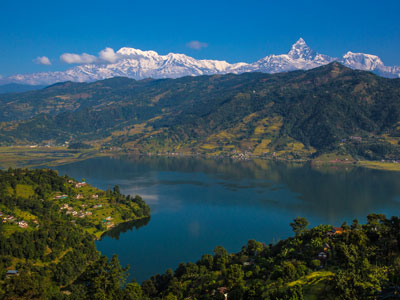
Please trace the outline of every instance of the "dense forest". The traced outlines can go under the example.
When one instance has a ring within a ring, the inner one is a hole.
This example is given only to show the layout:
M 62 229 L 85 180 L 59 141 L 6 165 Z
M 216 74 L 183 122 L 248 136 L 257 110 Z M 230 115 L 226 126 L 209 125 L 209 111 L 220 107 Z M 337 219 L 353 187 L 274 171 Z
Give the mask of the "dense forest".
M 352 70 L 335 62 L 312 70 L 273 74 L 252 73 L 189 77 L 176 79 L 146 80 L 138 81 L 126 78 L 114 78 L 92 83 L 59 83 L 41 90 L 22 93 L 0 95 L 0 103 L 4 109 L 0 113 L 0 145 L 26 145 L 33 144 L 50 145 L 66 143 L 95 146 L 104 149 L 119 149 L 144 153 L 205 153 L 213 155 L 235 155 L 246 152 L 251 155 L 297 159 L 314 158 L 326 153 L 333 153 L 355 159 L 380 160 L 394 160 L 398 158 L 400 137 L 400 79 L 386 79 L 364 71 Z
M 113 190 L 101 191 L 92 187 L 84 181 L 80 182 L 66 176 L 59 176 L 55 171 L 47 170 L 10 169 L 6 171 L 0 171 L 0 213 L 1 217 L 0 228 L 0 299 L 62 299 L 71 293 L 63 288 L 69 287 L 93 268 L 97 271 L 96 265 L 101 265 L 105 264 L 105 268 L 117 267 L 121 269 L 116 258 L 109 261 L 98 253 L 95 246 L 94 239 L 121 222 L 138 219 L 149 218 L 149 208 L 139 196 L 134 197 L 121 195 L 118 185 Z

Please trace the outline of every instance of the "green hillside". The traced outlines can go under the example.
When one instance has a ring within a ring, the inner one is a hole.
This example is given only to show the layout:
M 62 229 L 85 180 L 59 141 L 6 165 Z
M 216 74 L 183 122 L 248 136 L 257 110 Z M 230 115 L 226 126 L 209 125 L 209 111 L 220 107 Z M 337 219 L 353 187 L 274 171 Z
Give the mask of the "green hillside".
M 170 152 L 189 153 L 204 153 L 212 155 L 236 155 L 246 152 L 257 156 L 280 157 L 291 159 L 316 157 L 326 153 L 333 153 L 337 156 L 370 160 L 397 159 L 399 154 L 400 128 L 400 79 L 385 79 L 368 72 L 352 70 L 337 63 L 306 71 L 298 71 L 276 74 L 250 73 L 192 77 L 173 79 L 134 81 L 126 78 L 116 78 L 90 83 L 68 83 L 57 84 L 42 90 L 18 94 L 0 96 L 0 103 L 7 108 L 0 113 L 0 145 L 43 143 L 85 142 L 104 149 L 118 148 L 141 153 L 166 153 Z
M 86 183 L 65 176 L 61 177 L 54 170 L 40 170 L 10 169 L 0 173 L 0 299 L 64 299 L 65 295 L 62 290 L 74 282 L 93 265 L 101 263 L 108 264 L 108 260 L 101 256 L 96 249 L 94 240 L 109 230 L 120 224 L 135 220 L 148 220 L 150 211 L 145 202 L 138 196 L 134 197 L 121 195 L 118 185 L 112 190 L 102 191 Z

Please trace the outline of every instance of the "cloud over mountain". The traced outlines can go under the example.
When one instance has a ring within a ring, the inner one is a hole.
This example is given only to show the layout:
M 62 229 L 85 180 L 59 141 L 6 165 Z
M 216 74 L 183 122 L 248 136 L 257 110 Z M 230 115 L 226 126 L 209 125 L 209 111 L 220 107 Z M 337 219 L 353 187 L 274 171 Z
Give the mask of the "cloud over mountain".
M 66 63 L 71 64 L 87 64 L 94 63 L 97 61 L 97 57 L 86 53 L 79 54 L 69 53 L 65 53 L 60 56 L 60 60 Z
M 32 61 L 36 62 L 34 63 L 45 65 L 51 65 L 51 63 L 48 57 L 44 56 L 40 56 L 42 57 L 38 57 Z
M 203 48 L 209 47 L 208 46 L 208 44 L 204 42 L 200 42 L 200 41 L 195 40 L 193 41 L 192 41 L 186 44 L 187 46 L 188 47 L 192 49 L 199 50 Z
M 385 66 L 379 57 L 370 54 L 347 52 L 342 58 L 336 58 L 316 52 L 308 46 L 301 37 L 291 48 L 287 54 L 269 55 L 253 63 L 239 63 L 231 64 L 225 61 L 211 60 L 199 60 L 183 54 L 170 53 L 166 55 L 161 55 L 154 51 L 145 51 L 138 49 L 124 47 L 115 52 L 112 48 L 106 48 L 100 51 L 97 56 L 85 53 L 80 54 L 68 53 L 61 55 L 60 59 L 69 64 L 81 64 L 65 71 L 33 73 L 15 75 L 0 79 L 0 84 L 14 83 L 38 85 L 44 85 L 64 81 L 88 82 L 118 76 L 122 76 L 136 79 L 155 78 L 176 78 L 184 76 L 190 76 L 235 73 L 255 72 L 274 73 L 298 70 L 306 70 L 325 65 L 333 61 L 337 61 L 351 68 L 370 71 L 385 77 L 400 78 L 400 66 Z

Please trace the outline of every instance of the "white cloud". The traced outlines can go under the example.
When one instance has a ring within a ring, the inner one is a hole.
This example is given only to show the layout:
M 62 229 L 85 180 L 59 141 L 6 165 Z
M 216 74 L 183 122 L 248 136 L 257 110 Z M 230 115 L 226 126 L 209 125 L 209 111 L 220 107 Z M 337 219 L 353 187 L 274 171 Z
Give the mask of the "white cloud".
M 60 56 L 60 60 L 66 63 L 71 64 L 86 64 L 95 63 L 98 59 L 97 57 L 86 53 L 79 54 L 69 53 L 65 53 Z
M 99 58 L 103 61 L 110 63 L 114 63 L 122 57 L 117 53 L 115 53 L 113 49 L 108 47 L 99 52 Z
M 106 48 L 100 51 L 98 55 L 98 56 L 91 55 L 86 53 L 79 54 L 69 53 L 65 53 L 60 56 L 60 60 L 66 63 L 71 64 L 80 64 L 103 63 L 114 63 L 119 60 L 123 58 L 124 56 L 120 54 L 115 52 L 114 49 L 110 48 L 111 47 L 106 47 Z
M 42 57 L 38 57 L 32 61 L 36 62 L 34 63 L 45 65 L 51 65 L 51 63 L 48 57 L 44 56 L 40 56 Z
M 199 50 L 202 48 L 206 48 L 208 45 L 207 43 L 198 41 L 197 40 L 193 40 L 195 41 L 192 41 L 186 44 L 186 46 L 192 49 Z

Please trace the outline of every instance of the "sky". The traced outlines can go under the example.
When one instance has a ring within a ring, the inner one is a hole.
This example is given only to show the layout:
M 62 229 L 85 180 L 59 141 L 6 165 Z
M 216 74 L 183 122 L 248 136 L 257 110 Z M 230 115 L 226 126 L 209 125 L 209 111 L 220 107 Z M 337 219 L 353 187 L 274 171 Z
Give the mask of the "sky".
M 47 71 L 64 70 L 73 66 L 66 62 L 74 62 L 73 57 L 62 55 L 68 53 L 87 53 L 90 62 L 90 55 L 98 56 L 100 51 L 108 47 L 116 51 L 122 47 L 131 47 L 143 50 L 154 50 L 160 54 L 183 53 L 198 59 L 210 59 L 225 60 L 231 63 L 240 62 L 253 62 L 270 54 L 278 54 L 287 53 L 294 42 L 301 37 L 317 52 L 336 57 L 341 56 L 348 51 L 368 53 L 378 55 L 386 65 L 400 65 L 400 0 L 307 1 L 279 1 L 235 0 L 223 1 L 215 0 L 189 1 L 137 1 L 133 0 L 121 1 L 83 1 L 0 0 L 0 76 Z

